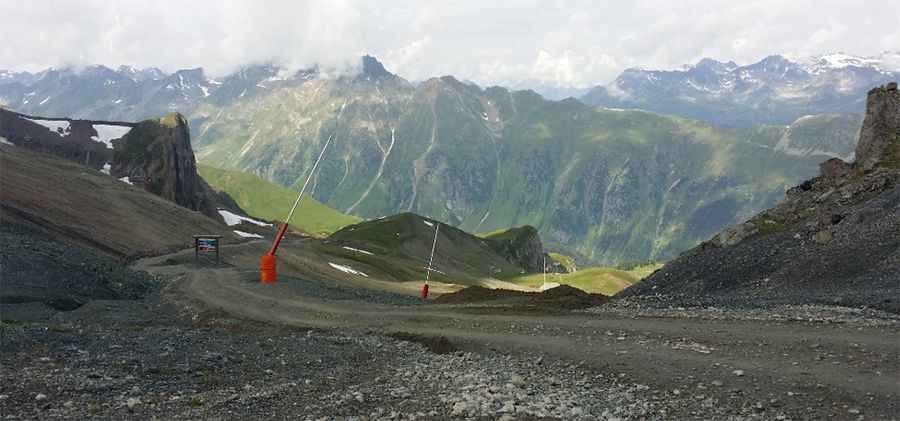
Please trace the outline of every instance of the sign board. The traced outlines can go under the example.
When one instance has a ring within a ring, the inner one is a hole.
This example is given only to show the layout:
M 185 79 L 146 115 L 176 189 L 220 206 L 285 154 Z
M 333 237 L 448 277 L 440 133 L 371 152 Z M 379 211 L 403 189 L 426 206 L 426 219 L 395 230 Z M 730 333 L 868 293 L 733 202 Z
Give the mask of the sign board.
M 217 263 L 220 261 L 219 246 L 220 235 L 194 235 L 195 257 L 195 262 L 199 261 L 199 256 L 202 252 L 204 254 L 215 253 Z

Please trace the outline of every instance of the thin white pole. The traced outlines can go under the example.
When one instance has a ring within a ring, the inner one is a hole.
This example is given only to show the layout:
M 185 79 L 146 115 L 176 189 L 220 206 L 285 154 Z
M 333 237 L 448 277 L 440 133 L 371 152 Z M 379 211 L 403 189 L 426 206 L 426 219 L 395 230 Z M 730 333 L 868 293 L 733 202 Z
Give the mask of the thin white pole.
M 328 147 L 334 135 L 333 133 L 327 140 L 325 144 L 306 179 L 301 189 L 297 198 L 292 207 L 286 220 L 285 219 L 285 224 L 289 224 L 290 221 L 295 210 L 299 204 L 308 185 Z
M 543 284 L 546 285 L 546 253 L 544 253 L 542 254 L 542 258 L 543 264 L 542 262 L 543 280 Z
M 426 280 L 425 282 L 427 285 L 430 278 L 430 273 L 432 270 L 433 259 L 436 246 L 436 242 L 438 235 L 439 228 L 440 224 L 436 222 L 435 227 L 435 233 L 428 266 L 426 274 Z

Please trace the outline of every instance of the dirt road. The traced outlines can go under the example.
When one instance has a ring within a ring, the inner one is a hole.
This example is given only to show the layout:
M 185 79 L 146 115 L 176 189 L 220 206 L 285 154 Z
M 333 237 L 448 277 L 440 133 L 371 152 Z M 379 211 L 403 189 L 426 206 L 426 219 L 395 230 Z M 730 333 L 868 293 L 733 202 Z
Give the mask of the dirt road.
M 373 304 L 356 300 L 332 300 L 306 295 L 299 286 L 308 281 L 287 277 L 274 286 L 256 283 L 257 271 L 233 268 L 195 269 L 178 266 L 155 269 L 163 273 L 182 272 L 184 277 L 178 287 L 182 293 L 208 306 L 239 318 L 290 326 L 322 328 L 337 332 L 410 333 L 426 337 L 443 336 L 460 349 L 477 353 L 498 352 L 533 359 L 565 361 L 594 374 L 650 387 L 642 393 L 649 402 L 658 402 L 664 415 L 679 418 L 726 418 L 731 416 L 770 419 L 895 419 L 900 417 L 900 332 L 896 318 L 847 320 L 840 323 L 815 321 L 744 320 L 739 315 L 713 320 L 686 310 L 676 317 L 651 317 L 623 310 L 545 314 L 479 306 Z

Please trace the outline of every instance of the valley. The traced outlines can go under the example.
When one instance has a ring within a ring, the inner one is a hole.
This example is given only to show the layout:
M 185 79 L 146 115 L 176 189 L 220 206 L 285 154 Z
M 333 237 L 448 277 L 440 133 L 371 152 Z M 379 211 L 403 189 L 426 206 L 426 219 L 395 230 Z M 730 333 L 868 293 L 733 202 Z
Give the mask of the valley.
M 174 71 L 96 66 L 0 74 L 0 352 L 0 415 L 5 419 L 275 419 L 719 420 L 897 419 L 900 408 L 900 92 L 880 61 L 827 56 L 800 65 L 777 55 L 745 67 L 706 59 L 681 71 L 626 70 L 614 84 L 593 89 L 580 99 L 549 100 L 532 91 L 480 86 L 447 75 L 410 83 L 367 54 L 354 72 L 330 74 L 317 66 L 288 72 L 275 65 L 249 65 L 222 77 L 208 78 L 202 68 Z M 298 213 L 284 220 L 296 199 Z
M 796 114 L 788 121 L 761 120 L 739 127 L 720 127 L 694 115 L 662 115 L 642 102 L 624 109 L 573 100 L 550 101 L 531 91 L 479 86 L 447 76 L 412 83 L 390 72 L 375 57 L 365 56 L 357 74 L 327 77 L 314 68 L 291 72 L 273 65 L 249 66 L 224 77 L 210 78 L 200 68 L 168 74 L 150 69 L 138 72 L 94 66 L 83 70 L 55 69 L 37 74 L 12 76 L 0 86 L 0 95 L 8 106 L 22 112 L 108 120 L 150 118 L 176 109 L 183 113 L 191 126 L 198 162 L 206 166 L 250 173 L 289 189 L 296 189 L 326 139 L 334 133 L 335 143 L 313 185 L 312 197 L 332 208 L 366 220 L 407 211 L 433 218 L 473 233 L 524 225 L 535 226 L 550 248 L 594 265 L 612 266 L 644 261 L 664 261 L 712 236 L 720 230 L 774 204 L 789 187 L 815 174 L 819 161 L 832 157 L 851 159 L 863 106 L 822 108 L 817 115 Z M 788 82 L 773 75 L 758 90 Z M 846 95 L 858 104 L 863 91 Z M 31 97 L 49 97 L 43 105 L 30 101 Z M 882 79 L 860 78 L 860 87 Z

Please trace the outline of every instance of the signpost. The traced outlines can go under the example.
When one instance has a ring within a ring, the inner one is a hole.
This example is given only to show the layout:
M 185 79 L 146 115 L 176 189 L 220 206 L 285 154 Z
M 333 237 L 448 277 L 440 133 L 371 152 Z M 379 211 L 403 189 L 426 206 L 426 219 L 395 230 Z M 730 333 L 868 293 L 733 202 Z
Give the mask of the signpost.
M 216 263 L 220 263 L 219 241 L 222 236 L 220 235 L 194 235 L 195 257 L 195 263 L 199 261 L 199 255 L 202 254 L 215 253 L 216 259 Z

